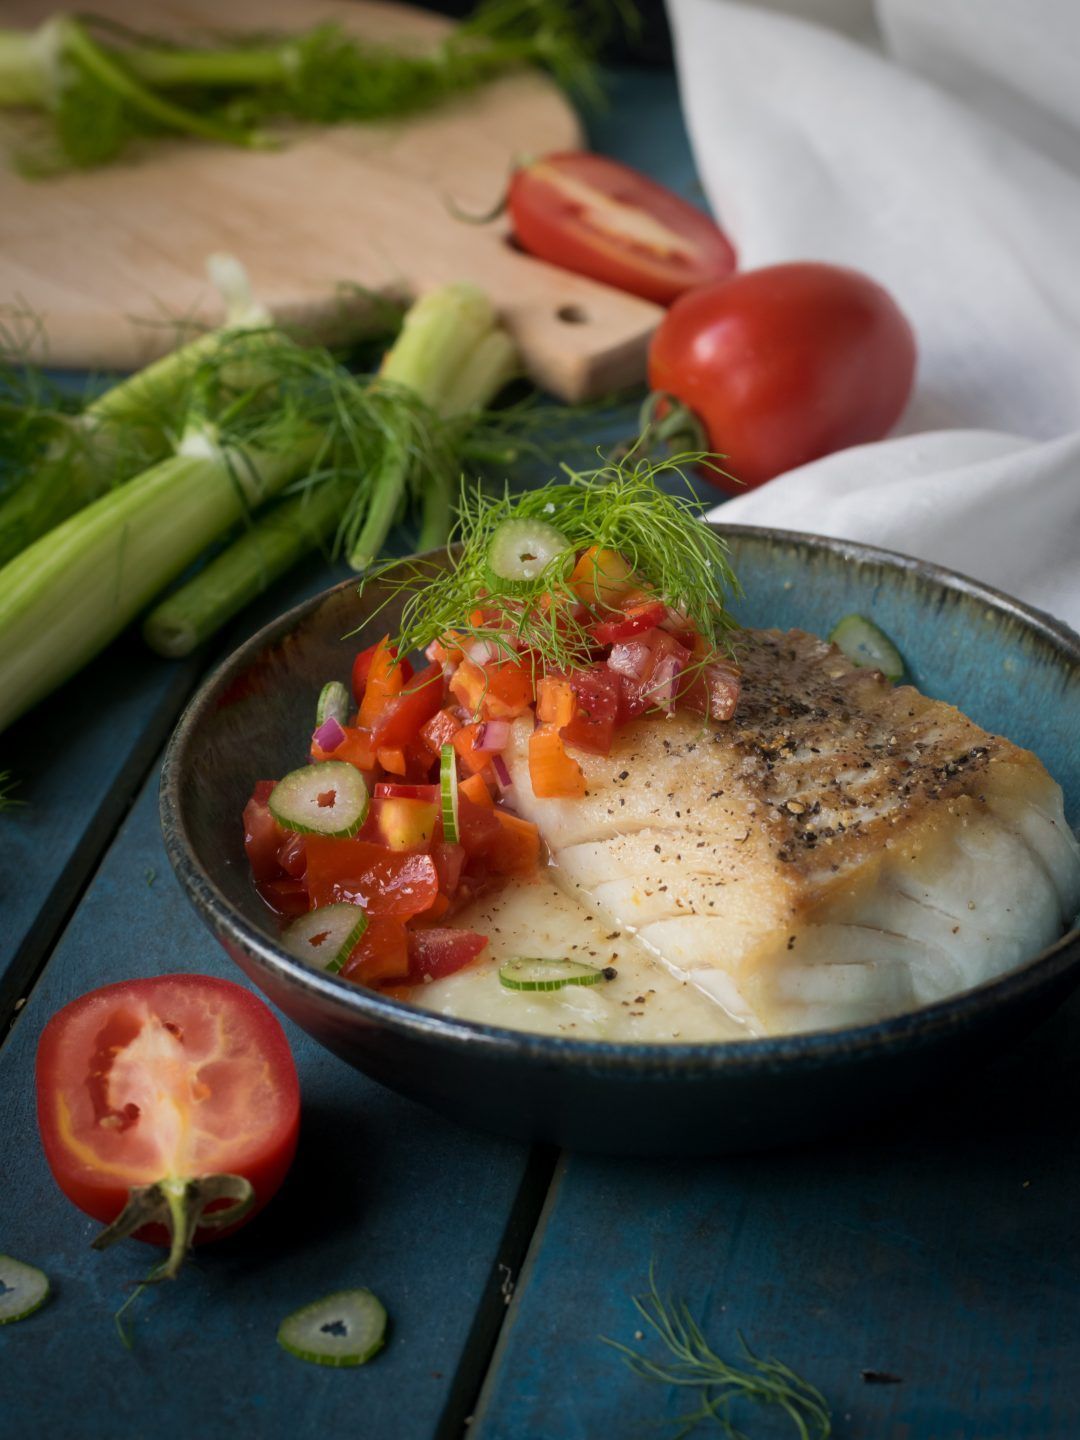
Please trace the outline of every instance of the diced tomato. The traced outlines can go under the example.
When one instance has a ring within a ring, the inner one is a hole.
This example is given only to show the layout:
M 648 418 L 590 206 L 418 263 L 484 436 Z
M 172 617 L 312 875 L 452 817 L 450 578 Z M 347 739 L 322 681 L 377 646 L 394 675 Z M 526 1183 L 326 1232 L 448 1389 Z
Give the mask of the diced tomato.
M 258 885 L 282 875 L 278 854 L 287 834 L 270 813 L 267 802 L 276 782 L 261 781 L 256 784 L 255 789 L 243 812 L 244 844 L 253 877 Z
M 398 662 L 396 648 L 389 643 L 389 636 L 384 636 L 374 648 L 368 667 L 368 671 L 362 697 L 359 705 L 358 724 L 363 727 L 371 729 L 386 708 L 389 702 L 401 693 L 411 675 L 411 667 L 406 671 L 407 662 Z
M 492 853 L 491 864 L 496 873 L 503 875 L 532 875 L 539 865 L 539 833 L 535 824 L 497 808 L 494 813 L 501 832 L 499 840 Z
M 529 771 L 534 794 L 539 798 L 583 798 L 586 792 L 585 778 L 579 764 L 567 754 L 558 730 L 552 725 L 543 725 L 534 731 L 529 740 Z
M 280 915 L 293 918 L 306 913 L 309 909 L 309 899 L 304 879 L 286 876 L 267 881 L 257 887 L 265 902 Z
M 465 848 L 460 844 L 445 842 L 437 842 L 433 845 L 431 853 L 437 870 L 440 891 L 452 897 L 457 890 L 466 858 Z
M 405 753 L 403 749 L 397 749 L 379 748 L 376 753 L 378 763 L 382 769 L 394 775 L 403 776 L 407 774 L 408 767 Z
M 284 840 L 278 851 L 278 864 L 287 875 L 298 879 L 303 877 L 306 867 L 306 850 L 304 836 L 293 831 L 284 831 Z
M 442 708 L 420 729 L 422 743 L 436 756 L 440 755 L 443 745 L 452 741 L 454 736 L 462 727 L 462 722 L 450 709 Z
M 409 974 L 409 948 L 408 933 L 403 922 L 397 919 L 373 918 L 340 972 L 347 979 L 370 985 L 405 980 Z
M 619 713 L 622 689 L 619 678 L 603 662 L 571 672 L 567 678 L 572 688 L 576 703 L 574 717 L 561 731 L 563 742 L 604 756 L 610 752 Z
M 491 807 L 494 802 L 486 781 L 482 774 L 477 773 L 469 776 L 466 780 L 460 783 L 459 795 L 464 795 L 476 805 L 484 807 Z
M 691 671 L 688 684 L 680 695 L 680 702 L 691 710 L 705 715 L 714 722 L 724 722 L 730 720 L 735 713 L 740 692 L 740 676 L 737 666 L 732 662 L 718 658 L 699 669 Z
M 479 773 L 487 767 L 490 761 L 490 754 L 477 749 L 476 745 L 482 726 L 482 722 L 465 725 L 454 735 L 452 743 L 457 754 L 470 773 Z
M 410 852 L 396 853 L 364 839 L 331 839 L 313 835 L 307 837 L 308 863 L 306 881 L 312 907 L 336 903 L 359 903 L 369 915 L 405 919 L 421 912 L 431 904 L 438 890 L 438 876 L 434 861 L 429 854 Z
M 374 788 L 374 799 L 405 799 L 425 801 L 431 803 L 439 803 L 439 786 L 432 784 L 413 784 L 397 782 L 378 782 Z
M 443 674 L 440 664 L 431 664 L 414 677 L 397 696 L 388 700 L 385 707 L 372 723 L 372 736 L 376 748 L 400 749 L 419 735 L 424 725 L 436 715 L 442 703 L 443 693 Z
M 626 606 L 619 615 L 590 626 L 590 633 L 597 643 L 603 645 L 612 644 L 656 627 L 667 617 L 668 607 L 661 601 L 649 601 Z
M 495 817 L 494 807 L 476 804 L 459 792 L 458 821 L 460 840 L 468 857 L 488 860 L 494 848 L 500 841 L 500 828 Z
M 448 928 L 427 928 L 410 932 L 408 938 L 409 960 L 409 978 L 414 983 L 421 983 L 426 979 L 438 979 L 458 971 L 473 961 L 488 944 L 487 938 L 471 930 Z

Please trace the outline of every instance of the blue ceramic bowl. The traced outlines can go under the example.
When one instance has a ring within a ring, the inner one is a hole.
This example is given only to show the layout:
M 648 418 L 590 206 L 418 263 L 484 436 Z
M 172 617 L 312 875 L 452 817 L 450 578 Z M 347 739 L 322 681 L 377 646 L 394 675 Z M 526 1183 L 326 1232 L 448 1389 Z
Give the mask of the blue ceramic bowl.
M 281 949 L 270 917 L 250 885 L 239 816 L 255 780 L 279 775 L 301 760 L 315 698 L 326 678 L 347 674 L 352 655 L 397 622 L 393 606 L 371 619 L 385 596 L 374 588 L 360 600 L 350 581 L 284 615 L 244 645 L 206 682 L 181 719 L 168 749 L 162 783 L 162 823 L 170 859 L 193 905 L 245 974 L 291 1018 L 334 1052 L 379 1081 L 467 1123 L 524 1139 L 601 1152 L 641 1155 L 718 1153 L 811 1138 L 868 1120 L 990 1058 L 1057 1005 L 1080 978 L 1080 933 L 1076 930 L 1011 974 L 950 1000 L 875 1025 L 739 1043 L 628 1045 L 537 1036 L 428 1013 L 307 968 Z M 785 532 L 715 527 L 727 536 L 746 594 L 739 618 L 751 626 L 797 627 L 822 634 L 849 611 L 869 613 L 895 639 L 920 690 L 955 703 L 983 726 L 1034 750 L 1064 788 L 1070 824 L 1080 817 L 1080 640 L 1063 625 L 979 584 L 926 564 L 868 547 Z

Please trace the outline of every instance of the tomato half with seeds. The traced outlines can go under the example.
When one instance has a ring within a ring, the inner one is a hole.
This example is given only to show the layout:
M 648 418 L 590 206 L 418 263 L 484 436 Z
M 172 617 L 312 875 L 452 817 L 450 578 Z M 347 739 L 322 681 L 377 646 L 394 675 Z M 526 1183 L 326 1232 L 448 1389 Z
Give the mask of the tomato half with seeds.
M 128 1235 L 171 1246 L 165 1274 L 175 1273 L 189 1245 L 216 1237 L 253 1217 L 277 1192 L 295 1155 L 301 1101 L 295 1067 L 282 1026 L 260 999 L 233 982 L 192 974 L 178 974 L 111 984 L 73 1001 L 50 1019 L 39 1040 L 36 1069 L 38 1123 L 47 1162 L 60 1188 L 77 1207 L 110 1226 L 94 1243 L 97 1249 Z
M 691 289 L 725 279 L 735 270 L 736 254 L 727 237 L 708 215 L 641 173 L 606 157 L 584 152 L 554 153 L 519 168 L 512 177 L 507 202 L 515 238 L 526 251 L 551 263 L 665 305 Z

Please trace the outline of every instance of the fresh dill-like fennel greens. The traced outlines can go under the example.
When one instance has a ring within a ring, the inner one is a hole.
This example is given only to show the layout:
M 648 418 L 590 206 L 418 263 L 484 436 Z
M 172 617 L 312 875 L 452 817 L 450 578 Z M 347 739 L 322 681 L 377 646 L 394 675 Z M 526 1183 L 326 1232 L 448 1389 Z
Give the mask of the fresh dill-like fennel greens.
M 738 1422 L 738 1408 L 746 1403 L 778 1409 L 788 1417 L 799 1440 L 826 1440 L 833 1434 L 829 1406 L 819 1390 L 780 1361 L 757 1356 L 740 1336 L 744 1363 L 742 1368 L 728 1364 L 713 1351 L 685 1302 L 662 1298 L 651 1266 L 648 1292 L 632 1299 L 636 1310 L 663 1345 L 670 1357 L 655 1361 L 631 1347 L 604 1336 L 600 1339 L 621 1353 L 628 1367 L 638 1376 L 691 1391 L 699 1406 L 674 1419 L 679 1428 L 670 1440 L 681 1440 L 702 1424 L 713 1422 L 729 1440 L 749 1440 Z
M 377 557 L 393 524 L 406 516 L 416 519 L 425 545 L 442 545 L 450 531 L 453 488 L 463 467 L 474 472 L 495 456 L 510 461 L 539 421 L 526 405 L 489 413 L 486 407 L 519 367 L 516 352 L 485 295 L 468 285 L 451 285 L 431 292 L 413 306 L 378 375 L 356 375 L 326 348 L 302 346 L 269 324 L 219 332 L 192 343 L 177 386 L 177 360 L 171 356 L 92 402 L 124 432 L 139 432 L 163 405 L 172 422 L 153 431 L 167 452 L 147 468 L 94 496 L 60 484 L 53 526 L 0 566 L 0 731 L 84 664 L 211 547 L 238 533 L 237 538 L 150 613 L 143 631 L 154 648 L 169 656 L 186 655 L 299 558 L 319 546 L 343 548 L 358 567 Z M 30 493 L 43 473 L 61 483 L 66 471 L 57 458 L 43 469 L 30 465 Z M 8 502 L 18 502 L 27 488 L 18 484 L 0 506 L 0 540 Z
M 172 132 L 255 149 L 276 144 L 267 127 L 284 118 L 325 125 L 399 117 L 434 107 L 503 73 L 526 66 L 546 67 L 564 87 L 587 99 L 598 93 L 593 58 L 614 13 L 628 20 L 630 0 L 615 8 L 598 0 L 486 0 L 437 45 L 423 50 L 368 41 L 329 22 L 297 35 L 216 36 L 213 42 L 190 48 L 148 37 L 98 17 L 56 14 L 35 32 L 0 29 L 0 108 L 37 111 L 46 121 L 16 158 L 25 173 L 42 175 L 69 168 L 90 168 L 114 160 L 131 140 Z
M 577 557 L 589 547 L 615 551 L 629 563 L 641 583 L 687 616 L 714 651 L 726 649 L 736 624 L 725 602 L 740 591 L 723 540 L 702 521 L 703 505 L 695 499 L 684 471 L 708 457 L 695 453 L 656 462 L 633 457 L 581 472 L 563 465 L 564 477 L 521 495 L 491 495 L 479 486 L 464 485 L 451 544 L 460 546 L 448 561 L 419 559 L 396 567 L 391 577 L 385 565 L 370 572 L 370 580 L 386 580 L 392 597 L 406 595 L 396 642 L 403 654 L 421 650 L 447 632 L 492 644 L 511 657 L 521 644 L 547 667 L 562 671 L 582 662 L 595 647 L 587 628 L 594 615 L 574 619 L 581 592 L 570 589 L 570 575 Z M 531 580 L 505 579 L 494 572 L 489 561 L 493 538 L 509 522 L 531 522 L 553 529 L 566 543 Z M 657 483 L 659 478 L 686 480 L 687 494 L 671 494 Z M 513 622 L 511 629 L 475 614 L 478 606 Z

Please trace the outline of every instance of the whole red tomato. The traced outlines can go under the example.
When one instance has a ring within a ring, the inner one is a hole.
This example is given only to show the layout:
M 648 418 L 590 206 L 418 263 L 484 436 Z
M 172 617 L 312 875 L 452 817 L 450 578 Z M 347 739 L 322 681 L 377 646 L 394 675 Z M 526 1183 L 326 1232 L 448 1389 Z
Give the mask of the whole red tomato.
M 745 487 L 756 487 L 780 473 L 840 449 L 880 438 L 896 423 L 911 393 L 917 350 L 911 327 L 889 294 L 878 283 L 855 271 L 814 261 L 768 266 L 692 292 L 677 300 L 656 331 L 649 354 L 649 379 L 652 390 L 674 397 L 695 414 L 705 427 L 709 448 L 725 458 L 724 469 Z M 726 488 L 737 490 L 707 470 L 706 477 Z
M 55 1014 L 41 1033 L 36 1068 L 38 1122 L 47 1161 L 60 1188 L 83 1211 L 111 1225 L 95 1243 L 98 1248 L 127 1234 L 171 1246 L 166 1274 L 175 1273 L 189 1244 L 215 1237 L 256 1213 L 280 1187 L 296 1150 L 299 1121 L 299 1085 L 283 1028 L 262 1001 L 236 984 L 200 975 L 178 974 L 113 984 L 80 997 Z

